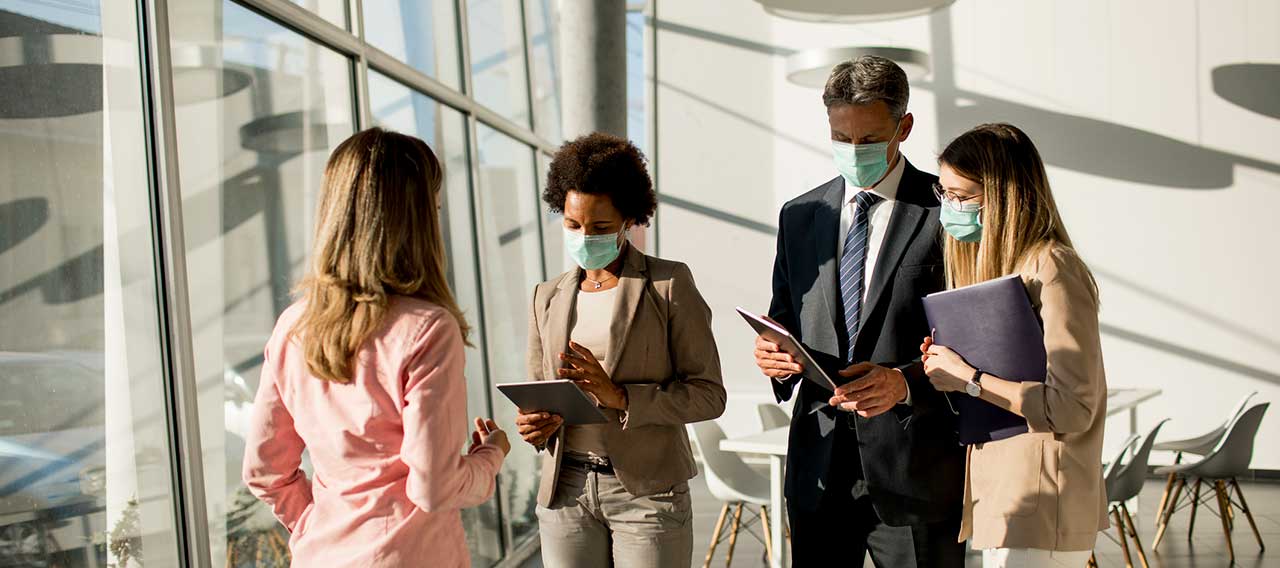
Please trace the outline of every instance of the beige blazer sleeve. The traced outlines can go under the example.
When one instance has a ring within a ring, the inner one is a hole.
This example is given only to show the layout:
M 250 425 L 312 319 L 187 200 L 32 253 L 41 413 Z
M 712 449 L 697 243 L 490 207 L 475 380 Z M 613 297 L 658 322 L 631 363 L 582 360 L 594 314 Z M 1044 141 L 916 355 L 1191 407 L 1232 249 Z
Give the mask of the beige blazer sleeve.
M 1059 248 L 1042 254 L 1030 284 L 1039 286 L 1039 312 L 1042 320 L 1048 364 L 1045 383 L 1028 381 L 1021 384 L 1021 410 L 1032 432 L 1048 432 L 1060 434 L 1084 432 L 1093 424 L 1096 413 L 1103 411 L 1106 396 L 1104 380 L 1099 371 L 1102 367 L 1098 315 L 1098 302 L 1088 269 L 1073 251 Z
M 664 383 L 625 384 L 629 405 L 623 423 L 623 430 L 648 425 L 680 425 L 718 418 L 723 413 L 726 402 L 726 391 L 722 383 L 720 362 L 712 328 L 712 312 L 696 288 L 691 272 L 686 265 L 677 263 L 673 270 L 668 294 L 669 314 L 668 327 L 670 331 L 669 346 L 673 379 Z

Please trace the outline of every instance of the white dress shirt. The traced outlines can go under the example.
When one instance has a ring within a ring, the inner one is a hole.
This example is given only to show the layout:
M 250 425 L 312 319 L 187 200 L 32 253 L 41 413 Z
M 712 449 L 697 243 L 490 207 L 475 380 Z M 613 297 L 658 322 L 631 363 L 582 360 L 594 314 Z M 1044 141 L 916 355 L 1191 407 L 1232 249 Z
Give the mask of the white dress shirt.
M 897 164 L 880 182 L 871 188 L 859 188 L 851 185 L 846 179 L 844 189 L 844 205 L 841 210 L 839 232 L 837 238 L 836 260 L 838 266 L 843 256 L 845 240 L 854 221 L 855 209 L 855 196 L 862 191 L 869 191 L 883 199 L 871 206 L 868 216 L 869 226 L 862 292 L 865 301 L 895 204 L 899 185 L 905 169 L 905 159 L 899 158 Z
M 837 238 L 836 260 L 838 267 L 843 255 L 844 244 L 848 233 L 854 222 L 856 205 L 854 199 L 860 191 L 870 191 L 882 199 L 871 206 L 868 215 L 868 233 L 862 291 L 863 297 L 863 309 L 866 309 L 866 299 L 896 201 L 896 196 L 905 168 L 906 160 L 900 155 L 895 166 L 879 183 L 870 188 L 859 188 L 845 181 L 844 192 L 844 205 L 841 210 L 840 221 L 840 231 Z M 911 405 L 911 394 L 908 386 L 906 397 L 901 403 Z

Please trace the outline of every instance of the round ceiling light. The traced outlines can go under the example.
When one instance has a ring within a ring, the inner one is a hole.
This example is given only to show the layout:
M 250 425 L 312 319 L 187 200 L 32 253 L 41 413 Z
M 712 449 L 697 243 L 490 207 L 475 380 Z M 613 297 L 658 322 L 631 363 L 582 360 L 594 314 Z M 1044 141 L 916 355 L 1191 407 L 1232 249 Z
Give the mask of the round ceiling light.
M 896 19 L 926 14 L 952 4 L 956 0 L 761 0 L 755 0 L 761 4 L 768 13 L 790 19 L 809 22 L 838 23 L 852 23 Z
M 832 69 L 840 63 L 866 55 L 872 55 L 890 59 L 902 67 L 909 80 L 916 80 L 928 74 L 930 70 L 930 58 L 927 53 L 914 49 L 890 47 L 847 47 L 843 48 L 825 48 L 800 51 L 787 57 L 787 79 L 797 85 L 820 88 L 824 87 Z

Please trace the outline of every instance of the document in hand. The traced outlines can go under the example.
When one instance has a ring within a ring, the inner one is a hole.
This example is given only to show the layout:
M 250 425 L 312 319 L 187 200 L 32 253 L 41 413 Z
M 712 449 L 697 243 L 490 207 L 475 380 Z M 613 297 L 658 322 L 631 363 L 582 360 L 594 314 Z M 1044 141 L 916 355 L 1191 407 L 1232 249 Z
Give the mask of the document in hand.
M 753 329 L 760 336 L 778 345 L 782 351 L 792 355 L 804 368 L 801 376 L 828 391 L 834 392 L 837 386 L 805 347 L 786 329 L 772 321 L 742 308 L 737 306 L 736 310 Z
M 566 425 L 600 424 L 608 421 L 592 399 L 570 380 L 548 380 L 497 384 L 496 388 L 521 409 L 530 412 L 547 412 L 560 415 Z
M 1010 381 L 1045 381 L 1047 361 L 1041 324 L 1032 307 L 1021 278 L 1016 274 L 969 286 L 928 295 L 923 299 L 925 311 L 936 343 L 952 349 L 977 369 Z M 960 393 L 948 393 L 959 415 L 959 439 L 962 444 L 975 444 L 1008 438 L 1029 431 L 1025 419 L 986 401 Z

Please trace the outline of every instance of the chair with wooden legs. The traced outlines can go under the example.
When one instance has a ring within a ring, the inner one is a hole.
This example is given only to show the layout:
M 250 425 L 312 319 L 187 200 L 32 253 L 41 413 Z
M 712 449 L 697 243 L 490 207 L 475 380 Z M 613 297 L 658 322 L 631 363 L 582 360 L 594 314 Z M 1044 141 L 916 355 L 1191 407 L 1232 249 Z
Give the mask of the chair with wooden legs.
M 710 567 L 717 546 L 727 538 L 728 544 L 725 566 L 730 566 L 739 532 L 743 530 L 764 544 L 766 555 L 772 557 L 772 545 L 770 541 L 768 507 L 770 500 L 769 479 L 751 469 L 737 454 L 720 450 L 719 443 L 727 436 L 715 422 L 708 421 L 688 425 L 690 436 L 703 460 L 706 479 L 709 491 L 717 499 L 724 502 L 703 564 L 704 568 Z M 758 520 L 762 535 L 758 536 L 750 529 Z M 731 518 L 732 525 L 726 528 L 726 521 Z M 745 508 L 747 512 L 746 519 L 743 514 Z
M 1146 476 L 1149 456 L 1158 433 L 1168 419 L 1160 421 L 1143 439 L 1135 435 L 1130 437 L 1107 468 L 1104 477 L 1104 484 L 1109 504 L 1109 514 L 1120 538 L 1111 537 L 1109 533 L 1104 533 L 1121 547 L 1128 568 L 1133 567 L 1129 544 L 1130 539 L 1143 568 L 1149 568 L 1148 561 L 1126 502 L 1136 497 L 1142 489 Z M 1126 461 L 1130 448 L 1138 446 L 1132 457 Z
M 1154 446 L 1154 450 L 1175 452 L 1174 465 L 1181 464 L 1184 454 L 1193 454 L 1201 457 L 1211 452 L 1225 434 L 1229 425 L 1244 411 L 1250 400 L 1258 393 L 1254 391 L 1242 398 L 1221 424 L 1205 434 L 1191 438 L 1161 442 Z M 1176 482 L 1176 475 L 1171 473 L 1168 476 L 1157 511 L 1163 511 L 1165 507 Z M 1161 518 L 1157 515 L 1157 522 Z
M 1153 547 L 1158 546 L 1168 526 L 1169 520 L 1176 511 L 1188 506 L 1192 507 L 1188 533 L 1189 540 L 1194 526 L 1196 506 L 1207 501 L 1207 496 L 1202 500 L 1200 493 L 1201 486 L 1212 488 L 1227 545 L 1230 560 L 1234 563 L 1234 546 L 1232 540 L 1231 509 L 1237 508 L 1244 513 L 1251 527 L 1261 551 L 1265 548 L 1250 509 L 1237 481 L 1237 476 L 1248 473 L 1256 435 L 1269 403 L 1263 403 L 1251 407 L 1240 414 L 1228 427 L 1220 442 L 1200 461 L 1163 467 L 1156 470 L 1158 475 L 1173 475 L 1176 481 L 1171 498 L 1160 512 Z M 1181 502 L 1180 495 L 1189 481 L 1194 481 L 1193 489 L 1187 493 L 1187 504 Z

